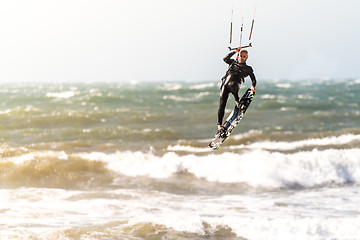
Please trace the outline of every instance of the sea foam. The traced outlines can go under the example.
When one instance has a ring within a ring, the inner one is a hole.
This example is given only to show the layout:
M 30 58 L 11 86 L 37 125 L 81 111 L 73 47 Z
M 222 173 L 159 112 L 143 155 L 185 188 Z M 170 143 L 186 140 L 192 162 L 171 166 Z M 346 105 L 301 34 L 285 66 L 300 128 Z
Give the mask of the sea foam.
M 257 149 L 248 151 L 242 154 L 234 153 L 210 154 L 205 156 L 185 155 L 179 155 L 173 152 L 166 153 L 162 156 L 156 156 L 152 153 L 134 152 L 128 151 L 109 154 L 97 152 L 89 153 L 82 153 L 77 156 L 85 159 L 101 161 L 106 163 L 108 168 L 121 174 L 129 176 L 145 176 L 153 178 L 168 178 L 180 171 L 186 171 L 195 175 L 196 177 L 206 179 L 207 181 L 225 183 L 245 183 L 250 186 L 256 188 L 265 188 L 269 189 L 301 187 L 312 187 L 330 184 L 360 183 L 360 148 L 353 149 L 335 149 L 306 151 L 293 153 L 283 153 Z

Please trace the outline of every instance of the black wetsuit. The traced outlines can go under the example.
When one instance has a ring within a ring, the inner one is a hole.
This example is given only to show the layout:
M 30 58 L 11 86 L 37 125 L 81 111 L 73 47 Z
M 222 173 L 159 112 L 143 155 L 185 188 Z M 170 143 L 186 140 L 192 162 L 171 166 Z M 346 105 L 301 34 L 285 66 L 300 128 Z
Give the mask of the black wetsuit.
M 222 125 L 223 118 L 228 97 L 230 92 L 233 94 L 236 101 L 240 101 L 239 100 L 238 92 L 240 88 L 240 84 L 244 82 L 244 78 L 248 76 L 251 78 L 252 84 L 255 88 L 256 84 L 256 79 L 251 66 L 246 65 L 246 63 L 240 63 L 236 60 L 230 58 L 235 54 L 235 51 L 228 53 L 228 55 L 223 58 L 223 61 L 230 65 L 225 75 L 222 79 L 222 82 L 220 90 L 220 102 L 218 112 L 218 125 Z

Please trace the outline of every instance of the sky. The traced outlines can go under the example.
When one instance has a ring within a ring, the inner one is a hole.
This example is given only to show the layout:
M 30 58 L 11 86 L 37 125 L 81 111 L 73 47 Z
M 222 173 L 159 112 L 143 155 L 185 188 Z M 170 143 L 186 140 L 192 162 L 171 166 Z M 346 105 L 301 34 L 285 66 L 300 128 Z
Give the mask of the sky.
M 234 8 L 233 23 L 233 48 L 239 44 L 241 16 L 244 18 L 243 46 L 249 43 L 248 37 L 255 7 L 256 11 L 252 40 L 253 47 L 249 49 L 249 58 L 247 63 L 252 66 L 258 80 L 276 79 L 285 80 L 341 78 L 360 78 L 360 70 L 358 60 L 360 53 L 360 18 L 358 14 L 360 7 L 360 1 L 355 0 L 218 0 L 52 0 L 1 0 L 0 5 L 0 82 L 102 82 L 117 81 L 121 82 L 148 81 L 218 81 L 225 73 L 227 66 L 221 59 L 228 53 L 231 12 Z

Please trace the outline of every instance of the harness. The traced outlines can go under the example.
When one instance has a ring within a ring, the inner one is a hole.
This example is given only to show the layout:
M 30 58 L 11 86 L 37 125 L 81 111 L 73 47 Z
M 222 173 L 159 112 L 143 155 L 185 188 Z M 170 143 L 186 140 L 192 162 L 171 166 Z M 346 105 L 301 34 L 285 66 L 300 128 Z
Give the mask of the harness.
M 221 89 L 226 85 L 228 84 L 228 80 L 227 82 L 228 77 L 230 74 L 237 75 L 238 83 L 241 84 L 244 82 L 244 77 L 240 76 L 242 75 L 242 66 L 237 61 L 233 61 L 229 66 L 229 67 L 225 74 L 222 78 L 221 80 L 222 82 L 220 89 Z

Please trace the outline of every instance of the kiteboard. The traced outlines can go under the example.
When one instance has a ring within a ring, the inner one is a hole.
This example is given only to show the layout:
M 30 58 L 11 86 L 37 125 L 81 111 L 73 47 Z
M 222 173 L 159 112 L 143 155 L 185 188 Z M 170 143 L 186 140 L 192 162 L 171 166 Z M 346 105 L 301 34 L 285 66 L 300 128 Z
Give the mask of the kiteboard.
M 243 117 L 245 113 L 253 99 L 255 95 L 256 94 L 252 92 L 250 88 L 244 93 L 244 94 L 239 102 L 239 104 L 235 106 L 235 107 L 224 123 L 221 128 L 215 135 L 212 141 L 210 142 L 209 147 L 213 149 L 214 150 L 218 150 L 222 143 L 228 138 L 239 123 Z

